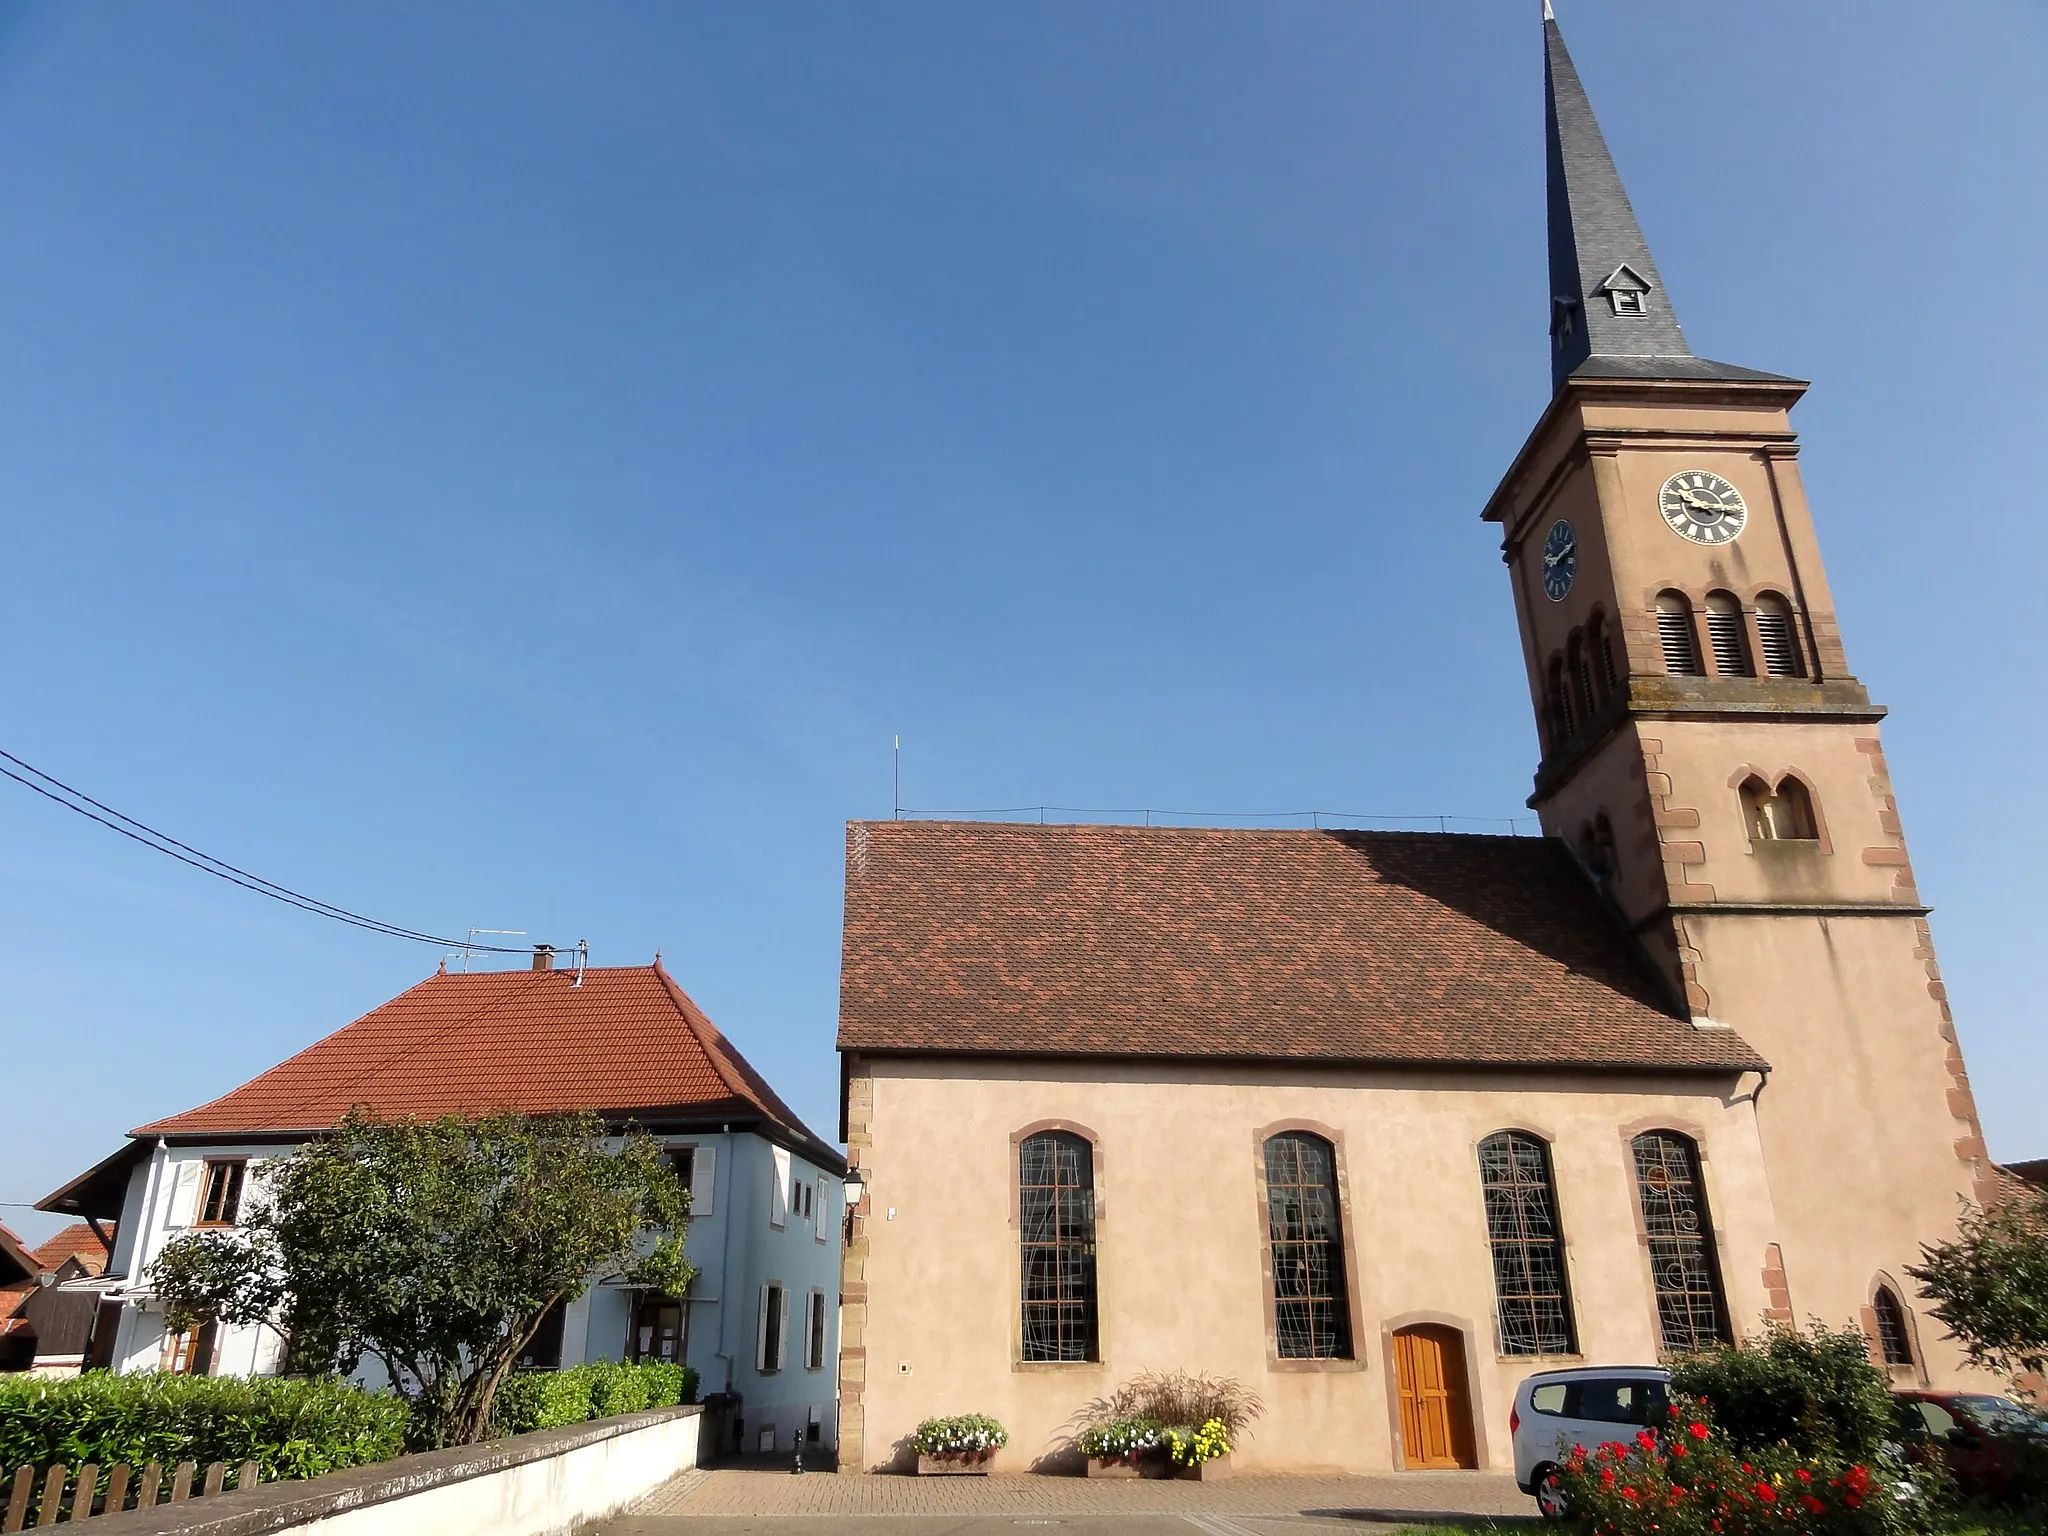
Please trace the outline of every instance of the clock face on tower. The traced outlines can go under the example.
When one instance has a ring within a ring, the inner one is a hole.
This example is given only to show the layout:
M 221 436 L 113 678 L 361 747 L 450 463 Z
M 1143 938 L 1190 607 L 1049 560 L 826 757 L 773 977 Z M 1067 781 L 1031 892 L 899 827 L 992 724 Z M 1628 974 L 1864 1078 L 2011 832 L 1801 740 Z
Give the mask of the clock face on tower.
M 1544 545 L 1542 559 L 1542 585 L 1547 596 L 1552 602 L 1562 601 L 1570 591 L 1575 577 L 1578 557 L 1575 533 L 1569 521 L 1560 519 L 1551 526 Z
M 1661 489 L 1658 508 L 1670 527 L 1684 538 L 1703 545 L 1719 545 L 1732 542 L 1743 532 L 1747 517 L 1747 506 L 1737 489 L 1720 475 L 1701 470 L 1684 470 L 1670 477 Z

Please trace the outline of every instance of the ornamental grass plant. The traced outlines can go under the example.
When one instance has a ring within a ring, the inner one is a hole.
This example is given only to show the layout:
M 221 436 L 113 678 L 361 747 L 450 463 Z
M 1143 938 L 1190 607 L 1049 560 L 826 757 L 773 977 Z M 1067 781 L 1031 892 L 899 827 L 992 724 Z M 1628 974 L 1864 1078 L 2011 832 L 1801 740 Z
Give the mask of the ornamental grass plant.
M 1195 1466 L 1228 1453 L 1264 1410 L 1260 1398 L 1233 1378 L 1177 1371 L 1142 1373 L 1081 1410 L 1075 1446 L 1093 1460 L 1130 1462 L 1159 1447 L 1178 1466 Z

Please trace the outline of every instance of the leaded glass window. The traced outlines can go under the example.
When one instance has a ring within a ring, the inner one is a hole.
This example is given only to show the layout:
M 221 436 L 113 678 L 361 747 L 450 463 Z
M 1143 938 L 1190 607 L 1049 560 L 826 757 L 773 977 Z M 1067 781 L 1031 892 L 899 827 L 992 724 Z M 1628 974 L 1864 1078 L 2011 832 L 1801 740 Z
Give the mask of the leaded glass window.
M 1336 1185 L 1334 1150 L 1328 1142 L 1309 1134 L 1291 1132 L 1269 1138 L 1264 1149 L 1274 1294 L 1277 1354 L 1282 1358 L 1351 1358 L 1351 1341 L 1346 1294 L 1341 1223 Z
M 1651 1131 L 1635 1138 L 1632 1145 L 1640 1205 L 1647 1235 L 1663 1353 L 1687 1353 L 1730 1339 L 1706 1199 L 1694 1144 L 1689 1138 L 1672 1131 Z
M 1023 1360 L 1030 1361 L 1082 1361 L 1096 1358 L 1097 1321 L 1092 1149 L 1084 1138 L 1067 1132 L 1045 1132 L 1023 1139 L 1019 1152 Z
M 1574 1351 L 1574 1330 L 1565 1277 L 1563 1244 L 1547 1147 L 1540 1138 L 1525 1133 L 1503 1132 L 1484 1139 L 1478 1151 L 1497 1302 L 1501 1351 L 1509 1355 L 1569 1354 Z

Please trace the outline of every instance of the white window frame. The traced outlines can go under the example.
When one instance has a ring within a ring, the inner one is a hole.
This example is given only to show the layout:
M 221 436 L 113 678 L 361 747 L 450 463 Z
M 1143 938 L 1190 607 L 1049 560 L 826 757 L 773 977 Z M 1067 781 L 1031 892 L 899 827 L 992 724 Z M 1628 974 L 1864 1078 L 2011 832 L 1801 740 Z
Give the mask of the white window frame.
M 825 1245 L 830 1239 L 831 1223 L 828 1177 L 821 1174 L 815 1180 L 815 1203 L 814 1242 Z

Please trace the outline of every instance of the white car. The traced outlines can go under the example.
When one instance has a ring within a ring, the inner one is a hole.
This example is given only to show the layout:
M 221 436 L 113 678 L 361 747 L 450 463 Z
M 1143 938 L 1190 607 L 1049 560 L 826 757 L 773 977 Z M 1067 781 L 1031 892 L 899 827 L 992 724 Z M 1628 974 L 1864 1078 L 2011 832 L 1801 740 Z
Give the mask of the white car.
M 1510 1418 L 1517 1481 L 1522 1491 L 1535 1497 L 1544 1516 L 1561 1518 L 1566 1511 L 1557 1469 L 1576 1445 L 1591 1452 L 1606 1441 L 1628 1442 L 1667 1401 L 1668 1372 L 1658 1367 L 1619 1366 L 1579 1368 L 1541 1372 L 1526 1379 L 1518 1389 Z

